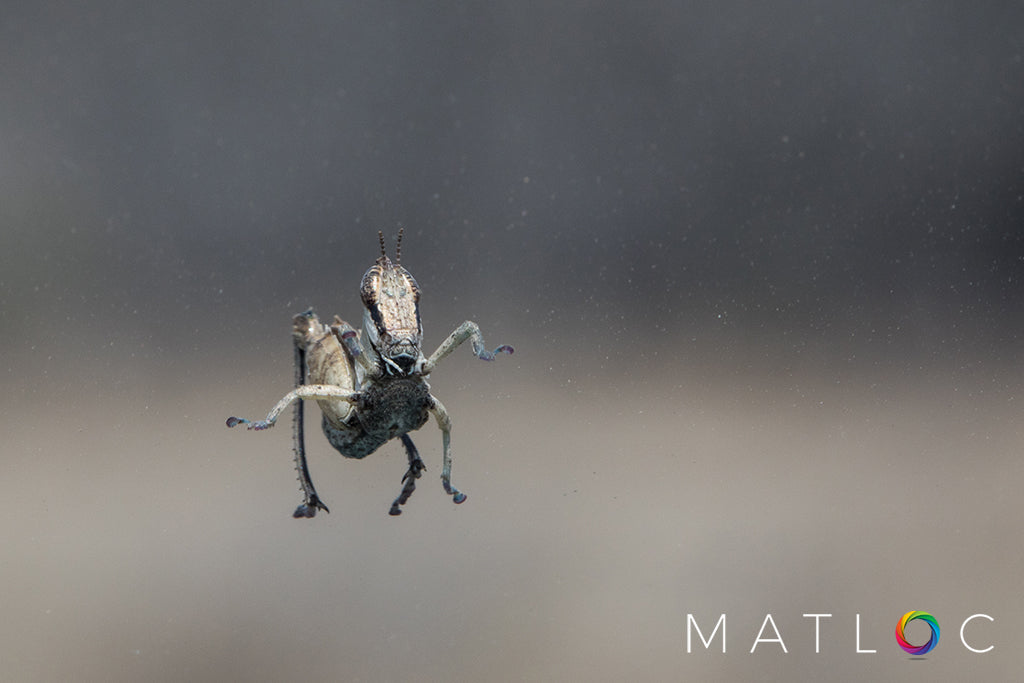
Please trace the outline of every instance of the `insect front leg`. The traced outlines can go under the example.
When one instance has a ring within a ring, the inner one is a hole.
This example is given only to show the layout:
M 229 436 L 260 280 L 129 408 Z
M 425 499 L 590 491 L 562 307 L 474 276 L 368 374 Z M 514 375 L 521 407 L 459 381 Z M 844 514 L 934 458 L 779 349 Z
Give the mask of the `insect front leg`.
M 333 323 L 329 329 L 338 341 L 347 351 L 353 363 L 360 371 L 359 378 L 372 377 L 378 373 L 377 363 L 378 356 L 371 347 L 368 353 L 360 341 L 358 331 L 335 314 Z
M 340 343 L 347 348 L 351 356 L 355 358 L 362 356 L 362 348 L 358 338 L 358 332 L 350 325 L 335 314 L 333 323 L 330 327 L 330 329 Z
M 432 405 L 429 410 L 436 420 L 442 432 L 443 464 L 441 478 L 445 492 L 452 496 L 454 504 L 460 504 L 466 500 L 467 496 L 451 485 L 451 453 L 450 442 L 451 420 L 444 406 L 435 398 L 431 395 Z
M 477 324 L 471 321 L 465 321 L 451 333 L 448 337 L 424 363 L 421 373 L 425 375 L 430 373 L 439 361 L 449 355 L 460 345 L 468 339 L 472 339 L 473 353 L 481 360 L 493 361 L 498 353 L 506 353 L 511 354 L 515 351 L 511 345 L 501 345 L 491 352 L 486 349 L 482 335 Z
M 405 504 L 412 494 L 415 489 L 415 480 L 421 477 L 422 472 L 426 469 L 424 464 L 418 453 L 416 448 L 408 434 L 402 434 L 401 440 L 407 452 L 409 463 L 409 468 L 402 479 L 403 487 L 399 496 L 393 503 L 389 514 L 395 516 L 401 514 L 400 506 Z

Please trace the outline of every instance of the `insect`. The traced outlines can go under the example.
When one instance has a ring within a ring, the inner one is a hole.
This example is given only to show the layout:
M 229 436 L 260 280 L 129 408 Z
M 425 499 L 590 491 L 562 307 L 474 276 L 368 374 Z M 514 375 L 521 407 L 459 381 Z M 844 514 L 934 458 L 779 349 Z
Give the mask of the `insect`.
M 399 230 L 394 263 L 387 257 L 383 232 L 379 233 L 381 255 L 361 279 L 360 294 L 364 308 L 361 332 L 336 316 L 330 326 L 323 324 L 311 309 L 292 318 L 295 365 L 295 387 L 276 404 L 264 420 L 254 421 L 236 417 L 227 418 L 227 427 L 245 424 L 249 430 L 264 430 L 273 426 L 283 411 L 294 402 L 293 435 L 294 458 L 305 500 L 294 511 L 294 518 L 314 518 L 318 509 L 330 512 L 317 493 L 311 479 L 305 452 L 303 398 L 316 400 L 322 412 L 322 429 L 330 444 L 345 457 L 362 459 L 393 438 L 399 437 L 408 455 L 408 469 L 402 479 L 402 490 L 392 504 L 390 515 L 400 515 L 425 467 L 408 433 L 421 428 L 432 414 L 441 430 L 443 457 L 441 477 L 444 490 L 459 505 L 467 496 L 451 485 L 450 435 L 452 422 L 442 403 L 431 394 L 426 379 L 438 363 L 469 339 L 475 356 L 491 362 L 500 353 L 513 353 L 513 347 L 506 345 L 487 351 L 478 325 L 468 320 L 457 327 L 429 358 L 420 350 L 423 332 L 419 308 L 420 288 L 411 274 L 400 265 L 403 230 Z

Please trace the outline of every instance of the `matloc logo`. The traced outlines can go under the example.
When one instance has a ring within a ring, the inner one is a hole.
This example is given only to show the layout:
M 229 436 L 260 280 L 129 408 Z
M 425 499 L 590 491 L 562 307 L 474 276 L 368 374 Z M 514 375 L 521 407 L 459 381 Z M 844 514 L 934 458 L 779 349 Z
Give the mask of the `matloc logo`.
M 910 655 L 921 656 L 931 651 L 938 645 L 941 631 L 938 621 L 931 613 L 920 611 L 910 611 L 899 618 L 895 630 L 895 636 L 898 646 Z M 721 637 L 721 653 L 727 653 L 727 616 L 722 613 L 706 637 L 693 614 L 687 614 L 687 653 L 693 652 L 694 633 L 706 650 L 710 650 L 715 639 Z M 979 645 L 977 631 L 969 626 L 976 620 L 996 621 L 992 616 L 980 613 L 971 615 L 961 622 L 959 631 L 960 641 L 969 652 L 980 654 L 991 652 L 994 648 L 992 644 Z M 754 653 L 760 644 L 776 644 L 783 654 L 790 652 L 772 616 L 768 612 L 752 642 L 749 652 Z M 917 645 L 910 642 L 905 635 L 906 626 L 913 621 L 922 621 L 930 627 L 931 635 L 927 642 Z M 814 619 L 814 653 L 820 653 L 821 639 L 821 620 L 832 618 L 833 614 L 823 613 L 802 614 L 803 618 Z M 877 654 L 877 649 L 869 649 L 862 646 L 860 619 L 861 614 L 856 614 L 854 633 L 855 652 L 859 654 Z M 971 641 L 967 640 L 969 629 L 971 633 Z
M 923 655 L 932 650 L 938 643 L 940 635 L 940 629 L 937 620 L 929 613 L 917 611 L 911 611 L 901 617 L 895 629 L 895 637 L 900 647 L 910 655 Z M 906 640 L 904 630 L 906 625 L 910 622 L 918 619 L 922 620 L 930 626 L 931 636 L 927 642 L 920 646 L 914 646 Z

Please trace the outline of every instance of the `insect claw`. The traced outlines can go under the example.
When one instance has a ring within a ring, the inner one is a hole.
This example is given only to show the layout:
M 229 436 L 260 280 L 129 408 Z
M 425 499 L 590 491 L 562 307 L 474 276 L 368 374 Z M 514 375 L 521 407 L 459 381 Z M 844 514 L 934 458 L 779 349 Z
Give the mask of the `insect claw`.
M 230 428 L 237 426 L 239 424 L 249 424 L 249 420 L 232 416 L 227 419 L 226 424 L 227 427 Z
M 453 497 L 453 502 L 456 504 L 460 504 L 466 501 L 467 497 L 463 492 L 456 491 Z
M 417 479 L 421 477 L 426 468 L 422 460 L 417 459 L 411 463 L 409 468 L 401 480 L 404 484 L 408 479 L 413 478 Z
M 329 514 L 329 510 L 327 506 L 320 501 L 318 497 L 313 496 L 306 502 L 298 506 L 293 514 L 293 518 L 311 518 L 315 517 L 318 508 Z

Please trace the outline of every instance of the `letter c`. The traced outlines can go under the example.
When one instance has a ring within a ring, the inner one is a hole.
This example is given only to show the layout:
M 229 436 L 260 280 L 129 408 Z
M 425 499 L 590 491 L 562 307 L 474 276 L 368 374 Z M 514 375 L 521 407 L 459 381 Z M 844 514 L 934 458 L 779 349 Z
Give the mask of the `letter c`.
M 960 633 L 960 639 L 964 646 L 969 650 L 975 653 L 985 653 L 990 651 L 994 648 L 994 644 L 984 649 L 977 649 L 969 646 L 964 636 L 964 631 L 967 623 L 977 618 L 984 618 L 990 621 L 994 621 L 994 618 L 985 614 L 976 614 L 966 618 L 961 626 Z

